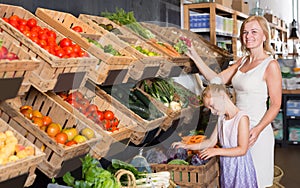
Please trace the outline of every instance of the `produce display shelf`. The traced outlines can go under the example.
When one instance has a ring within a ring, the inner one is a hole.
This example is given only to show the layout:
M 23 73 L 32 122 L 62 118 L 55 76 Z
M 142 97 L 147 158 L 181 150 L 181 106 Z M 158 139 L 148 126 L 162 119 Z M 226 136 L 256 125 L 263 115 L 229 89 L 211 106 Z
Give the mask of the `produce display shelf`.
M 80 45 L 85 49 L 96 57 L 100 60 L 96 67 L 91 67 L 92 74 L 89 76 L 91 80 L 98 84 L 110 84 L 118 82 L 122 83 L 128 80 L 127 73 L 131 66 L 137 59 L 129 52 L 128 52 L 124 46 L 125 45 L 121 40 L 117 38 L 111 39 L 110 34 L 103 29 L 102 30 L 98 29 L 96 30 L 84 22 L 80 19 L 68 13 L 47 9 L 41 8 L 37 8 L 35 13 L 38 17 L 46 22 L 57 30 L 70 38 Z M 122 55 L 119 56 L 115 56 L 109 53 L 107 53 L 101 48 L 95 44 L 88 41 L 88 38 L 98 42 L 103 47 L 107 45 L 110 45 Z M 71 28 L 75 26 L 79 26 L 83 28 L 83 32 L 76 32 Z M 119 78 L 114 79 L 116 73 Z
M 2 46 L 4 47 L 10 52 L 14 53 L 18 58 L 18 59 L 9 60 L 7 59 L 1 59 L 0 62 L 0 79 L 3 79 L 4 83 L 7 88 L 7 85 L 12 85 L 9 83 L 5 84 L 5 79 L 11 80 L 12 79 L 17 78 L 21 78 L 22 80 L 21 85 L 17 85 L 16 88 L 10 88 L 16 90 L 16 94 L 21 95 L 25 94 L 29 89 L 31 85 L 29 81 L 30 76 L 32 71 L 36 70 L 39 66 L 40 61 L 33 57 L 29 54 L 23 49 L 13 42 L 5 38 L 5 36 L 0 33 L 0 40 L 2 40 Z M 6 90 L 3 87 L 2 91 Z M 16 96 L 16 95 L 12 97 L 12 98 Z M 5 99 L 7 98 L 2 98 Z
M 91 104 L 95 104 L 101 112 L 102 111 L 109 110 L 113 112 L 114 116 L 119 120 L 118 130 L 112 132 L 104 130 L 103 128 L 94 121 L 86 116 L 86 115 L 75 108 L 70 104 L 62 99 L 61 97 L 56 94 L 52 92 L 47 92 L 48 97 L 49 96 L 75 116 L 87 125 L 97 132 L 103 136 L 103 140 L 106 142 L 105 147 L 101 144 L 97 145 L 97 143 L 93 148 L 93 156 L 97 158 L 104 157 L 107 153 L 111 145 L 112 144 L 123 140 L 130 139 L 134 131 L 139 130 L 138 124 L 136 122 L 126 115 L 116 107 L 111 104 L 111 101 L 107 101 L 99 96 L 94 92 L 92 88 L 82 87 L 78 91 L 83 94 L 84 98 L 88 99 Z M 108 148 L 104 150 L 103 148 Z
M 163 123 L 167 117 L 167 115 L 163 112 L 161 112 L 158 108 L 157 110 L 162 113 L 162 116 L 158 118 L 152 120 L 148 120 L 144 119 L 140 116 L 128 108 L 117 99 L 113 96 L 107 93 L 98 86 L 97 86 L 90 82 L 86 82 L 86 87 L 92 90 L 98 96 L 104 100 L 109 101 L 112 106 L 120 111 L 129 118 L 136 122 L 138 126 L 134 131 L 132 134 L 131 138 L 136 139 L 136 136 L 138 136 L 139 140 L 143 140 L 142 139 L 141 137 L 145 136 L 146 131 L 147 132 L 155 129 L 162 125 L 163 125 Z
M 44 159 L 45 155 L 42 151 L 29 141 L 17 131 L 10 126 L 6 121 L 1 118 L 0 119 L 0 132 L 11 131 L 17 139 L 19 144 L 25 147 L 30 146 L 34 149 L 34 155 L 32 156 L 28 156 L 22 159 L 19 159 L 15 161 L 0 165 L 0 187 L 5 186 L 1 183 L 8 181 L 13 178 L 20 179 L 19 177 L 24 176 L 26 178 L 23 184 L 22 182 L 19 183 L 26 187 L 32 185 L 35 180 L 36 177 L 35 170 L 40 162 Z
M 198 107 L 194 105 L 189 102 L 189 104 L 185 107 L 180 108 L 182 109 L 176 110 L 172 109 L 171 107 L 167 107 L 164 103 L 156 99 L 146 92 L 145 93 L 144 88 L 141 84 L 137 86 L 137 89 L 143 93 L 157 108 L 166 114 L 167 114 L 167 117 L 164 122 L 160 127 L 165 131 L 171 127 L 174 121 L 179 120 L 186 124 L 190 123 L 192 116 L 196 109 L 200 108 L 200 103 Z M 189 96 L 197 96 L 183 86 L 178 83 L 174 82 L 174 86 L 175 86 L 182 89 L 187 93 L 189 93 Z M 184 97 L 184 100 L 189 100 L 187 95 L 185 99 Z M 151 79 L 146 82 L 151 83 Z
M 223 64 L 227 61 L 231 60 L 234 57 L 229 52 L 214 45 L 213 45 L 208 41 L 204 39 L 204 38 L 193 32 L 174 27 L 162 27 L 158 25 L 151 23 L 142 22 L 141 25 L 150 30 L 157 36 L 163 40 L 169 42 L 170 44 L 174 44 L 182 37 L 188 38 L 192 43 L 200 57 L 202 58 L 205 63 L 211 63 L 209 64 L 216 63 L 219 67 L 223 67 Z M 215 71 L 220 71 L 219 69 Z
M 183 60 L 179 58 L 175 59 L 170 57 L 169 55 L 164 53 L 150 44 L 144 39 L 140 37 L 125 26 L 121 26 L 111 21 L 107 18 L 93 15 L 81 14 L 78 17 L 96 30 L 103 30 L 102 25 L 111 24 L 114 28 L 111 32 L 112 34 L 108 36 L 113 39 L 118 38 L 130 45 L 125 49 L 135 55 L 138 59 L 137 63 L 131 68 L 129 73 L 131 78 L 135 80 L 141 80 L 145 78 L 153 77 L 158 76 L 164 77 L 177 76 L 181 74 L 184 68 L 187 63 L 189 58 L 184 58 Z M 146 49 L 156 52 L 161 55 L 157 57 L 150 57 L 146 56 L 138 51 L 132 48 L 131 45 L 140 45 Z M 154 69 L 159 66 L 159 70 L 149 73 L 150 68 Z M 181 62 L 178 64 L 174 63 L 173 61 Z
M 46 175 L 50 178 L 56 177 L 61 174 L 60 171 L 71 171 L 79 167 L 73 161 L 73 165 L 67 167 L 67 161 L 75 158 L 75 159 L 79 160 L 79 156 L 89 153 L 96 144 L 102 144 L 106 147 L 106 143 L 102 136 L 95 131 L 95 137 L 88 140 L 87 141 L 70 146 L 59 144 L 52 138 L 48 136 L 46 132 L 42 130 L 29 119 L 24 116 L 20 111 L 20 107 L 25 105 L 32 106 L 32 108 L 40 111 L 44 115 L 51 117 L 53 122 L 60 124 L 63 128 L 76 128 L 78 132 L 88 127 L 88 126 L 66 110 L 64 108 L 42 92 L 33 87 L 32 86 L 26 95 L 2 102 L 0 106 L 1 112 L 1 118 L 7 121 L 11 127 L 12 127 L 45 153 L 46 157 L 42 162 L 38 164 L 38 168 Z
M 88 57 L 66 58 L 60 58 L 56 56 L 51 54 L 27 37 L 17 29 L 2 19 L 0 19 L 0 25 L 2 34 L 4 35 L 6 39 L 16 43 L 33 57 L 41 61 L 39 68 L 32 72 L 32 75 L 29 81 L 44 92 L 49 90 L 58 89 L 57 84 L 60 84 L 57 82 L 63 82 L 67 81 L 62 79 L 63 75 L 70 74 L 76 75 L 74 81 L 73 85 L 64 85 L 64 87 L 80 87 L 80 85 L 87 76 L 88 70 L 89 72 L 91 66 L 95 66 L 98 61 L 95 57 L 88 53 Z M 0 18 L 8 18 L 13 15 L 16 15 L 21 18 L 26 20 L 32 18 L 36 19 L 38 26 L 51 30 L 55 31 L 57 36 L 56 43 L 66 37 L 58 32 L 33 14 L 25 9 L 19 6 L 8 5 L 4 4 L 0 4 Z

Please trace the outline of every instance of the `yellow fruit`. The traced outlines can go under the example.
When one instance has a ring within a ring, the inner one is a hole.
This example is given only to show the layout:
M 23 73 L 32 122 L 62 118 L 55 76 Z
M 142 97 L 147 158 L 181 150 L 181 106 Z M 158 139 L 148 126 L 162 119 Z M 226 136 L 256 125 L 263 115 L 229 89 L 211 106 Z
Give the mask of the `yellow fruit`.
M 73 139 L 77 134 L 78 136 L 78 132 L 76 128 L 65 128 L 67 129 L 63 129 L 62 132 L 67 134 L 68 138 L 68 141 L 73 140 Z
M 43 116 L 43 115 L 40 111 L 36 110 L 33 110 L 32 113 L 33 117 L 37 117 L 42 118 Z
M 73 139 L 75 142 L 80 143 L 87 141 L 87 138 L 85 136 L 81 135 L 76 135 Z
M 94 138 L 95 134 L 93 130 L 89 128 L 85 128 L 81 130 L 81 135 L 85 136 L 88 140 L 89 139 Z

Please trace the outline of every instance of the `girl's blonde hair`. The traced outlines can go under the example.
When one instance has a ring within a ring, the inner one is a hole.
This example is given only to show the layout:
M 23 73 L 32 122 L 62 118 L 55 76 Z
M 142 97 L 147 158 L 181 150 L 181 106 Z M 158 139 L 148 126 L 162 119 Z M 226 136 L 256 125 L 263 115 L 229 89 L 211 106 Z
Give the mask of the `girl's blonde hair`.
M 210 98 L 211 98 L 213 93 L 213 95 L 218 94 L 219 94 L 223 92 L 226 94 L 228 94 L 226 87 L 224 84 L 211 84 L 209 85 L 203 90 L 202 95 L 202 101 L 204 102 L 205 99 Z
M 269 24 L 265 17 L 261 16 L 253 15 L 254 16 L 249 16 L 242 24 L 240 30 L 240 36 L 239 36 L 241 44 L 241 50 L 246 53 L 248 54 L 250 53 L 249 49 L 247 49 L 244 43 L 243 38 L 243 33 L 245 26 L 246 23 L 253 21 L 257 21 L 262 29 L 264 34 L 266 38 L 266 40 L 263 44 L 263 47 L 265 51 L 270 53 L 271 54 L 275 53 L 270 43 L 271 38 L 270 33 L 270 29 Z

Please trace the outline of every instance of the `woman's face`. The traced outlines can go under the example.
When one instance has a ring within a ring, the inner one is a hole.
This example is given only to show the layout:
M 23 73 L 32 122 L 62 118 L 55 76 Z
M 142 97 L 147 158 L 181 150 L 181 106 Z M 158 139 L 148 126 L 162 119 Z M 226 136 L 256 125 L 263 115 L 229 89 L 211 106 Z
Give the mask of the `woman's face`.
M 245 24 L 243 32 L 243 41 L 245 46 L 249 49 L 253 49 L 259 47 L 263 47 L 263 43 L 266 39 L 266 38 L 261 27 L 258 22 L 259 21 L 254 20 Z

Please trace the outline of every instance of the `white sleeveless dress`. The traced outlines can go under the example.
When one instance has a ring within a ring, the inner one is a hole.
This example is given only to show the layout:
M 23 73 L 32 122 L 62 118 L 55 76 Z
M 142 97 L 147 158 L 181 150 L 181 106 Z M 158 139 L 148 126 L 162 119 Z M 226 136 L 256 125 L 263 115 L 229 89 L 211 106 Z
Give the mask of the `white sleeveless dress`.
M 268 91 L 266 81 L 263 79 L 265 71 L 270 62 L 274 57 L 270 56 L 254 68 L 244 73 L 240 71 L 240 67 L 241 67 L 243 63 L 241 65 L 236 73 L 232 79 L 232 84 L 236 92 L 236 104 L 239 109 L 245 112 L 249 115 L 250 119 L 250 127 L 252 128 L 258 124 L 268 108 L 266 104 L 268 96 Z M 250 149 L 252 157 L 256 171 L 257 176 L 258 184 L 261 188 L 272 186 L 273 182 L 274 160 L 274 134 L 270 123 L 261 133 L 258 138 L 256 142 Z

